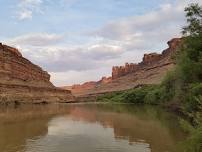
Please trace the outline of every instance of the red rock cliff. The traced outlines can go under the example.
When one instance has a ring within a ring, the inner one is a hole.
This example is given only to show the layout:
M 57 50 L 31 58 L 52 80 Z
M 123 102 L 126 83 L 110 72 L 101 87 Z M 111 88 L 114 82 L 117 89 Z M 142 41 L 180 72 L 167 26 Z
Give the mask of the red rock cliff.
M 126 75 L 133 72 L 138 69 L 138 65 L 133 63 L 125 63 L 125 66 L 114 66 L 112 69 L 112 78 L 113 80 Z
M 170 59 L 171 55 L 176 52 L 177 48 L 180 44 L 181 43 L 181 39 L 179 38 L 175 38 L 171 40 L 168 43 L 169 48 L 163 51 L 162 54 L 155 53 L 145 54 L 144 55 L 142 62 L 137 64 L 131 63 L 125 63 L 125 66 L 114 66 L 112 69 L 112 79 L 114 80 L 121 77 L 126 75 L 137 71 L 145 67 L 145 66 L 149 66 L 154 65 L 163 60 Z
M 44 87 L 50 87 L 54 86 L 50 83 L 50 76 L 47 72 L 42 70 L 43 69 L 36 65 L 35 65 L 28 60 L 23 57 L 22 56 L 20 52 L 16 49 L 5 45 L 0 44 L 0 76 L 1 84 L 16 84 L 22 85 L 26 84 L 27 86 Z
M 43 101 L 43 102 L 52 100 L 53 102 L 59 100 L 59 99 L 63 100 L 63 99 L 68 101 L 69 99 L 72 100 L 73 98 L 70 91 L 65 91 L 57 88 L 53 86 L 53 85 L 50 81 L 50 76 L 48 73 L 38 66 L 34 64 L 22 56 L 22 54 L 16 49 L 6 45 L 4 45 L 0 43 L 0 102 L 11 101 L 26 102 L 25 100 L 33 102 L 39 102 Z

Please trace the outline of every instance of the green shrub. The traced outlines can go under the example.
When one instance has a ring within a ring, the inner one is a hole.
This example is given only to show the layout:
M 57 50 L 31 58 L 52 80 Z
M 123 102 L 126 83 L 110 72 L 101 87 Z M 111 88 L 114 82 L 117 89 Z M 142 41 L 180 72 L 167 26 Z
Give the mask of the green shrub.
M 186 99 L 184 102 L 184 107 L 187 112 L 196 112 L 200 110 L 202 110 L 202 83 L 198 83 L 194 84 L 190 85 L 190 86 L 187 92 Z
M 144 87 L 138 88 L 131 90 L 127 92 L 125 92 L 124 96 L 123 94 L 125 101 L 126 99 L 126 102 L 139 104 L 143 104 L 145 102 L 145 98 L 147 94 L 151 89 L 151 87 L 146 86 Z
M 164 90 L 164 88 L 160 86 L 156 87 L 150 90 L 147 94 L 145 98 L 145 103 L 150 104 L 154 104 L 154 105 L 158 104 L 163 101 L 163 97 L 165 93 Z
M 176 71 L 174 70 L 169 72 L 168 72 L 164 79 L 163 80 L 161 84 L 162 90 L 162 100 L 166 101 L 170 101 L 173 97 L 174 99 L 175 94 L 176 78 L 177 80 L 176 75 Z
M 180 119 L 179 122 L 181 127 L 185 133 L 189 133 L 190 134 L 194 131 L 194 127 L 187 121 L 183 119 Z
M 185 152 L 202 152 L 202 125 L 199 126 L 199 127 L 192 132 L 190 137 L 189 137 L 185 143 L 185 148 L 186 148 Z
M 121 93 L 119 94 L 114 95 L 111 99 L 112 102 L 116 102 L 121 103 L 125 102 L 124 99 L 123 94 Z
M 124 102 L 123 93 L 124 92 L 111 92 L 113 93 L 108 93 L 104 95 L 99 96 L 97 99 L 97 101 L 102 102 Z

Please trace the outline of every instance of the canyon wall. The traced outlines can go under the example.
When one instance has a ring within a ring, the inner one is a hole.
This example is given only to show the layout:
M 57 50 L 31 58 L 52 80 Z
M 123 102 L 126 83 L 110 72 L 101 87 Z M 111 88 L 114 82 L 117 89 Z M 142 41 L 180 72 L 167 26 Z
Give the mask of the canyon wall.
M 125 65 L 123 66 L 114 66 L 112 69 L 112 78 L 113 80 L 121 77 L 126 75 L 137 71 L 140 70 L 146 66 L 154 65 L 163 60 L 166 60 L 166 58 L 169 58 L 171 63 L 172 62 L 174 61 L 169 57 L 173 56 L 171 55 L 176 52 L 177 48 L 179 45 L 181 41 L 181 39 L 177 38 L 175 38 L 173 39 L 167 43 L 169 47 L 169 48 L 163 51 L 162 54 L 155 53 L 145 54 L 144 55 L 142 62 L 138 64 L 132 63 L 125 63 Z
M 133 88 L 140 85 L 149 84 L 159 84 L 162 80 L 169 70 L 173 69 L 175 65 L 175 61 L 173 57 L 177 51 L 183 39 L 179 38 L 175 38 L 166 43 L 168 44 L 168 48 L 164 50 L 161 54 L 156 53 L 144 54 L 144 56 L 142 60 L 142 62 L 135 64 L 137 63 L 127 63 L 126 62 L 124 66 L 114 66 L 112 69 L 112 76 L 108 78 L 104 77 L 99 81 L 95 82 L 85 83 L 80 85 L 65 87 L 62 88 L 68 88 L 73 91 L 71 92 L 77 96 L 81 96 L 99 94 L 116 91 L 124 90 Z
M 34 64 L 22 56 L 22 55 L 17 49 L 0 43 L 0 103 L 9 102 L 52 102 L 67 101 L 73 100 L 73 96 L 71 95 L 71 91 L 65 90 L 60 89 L 55 87 L 50 81 L 50 76 L 48 73 L 38 66 Z

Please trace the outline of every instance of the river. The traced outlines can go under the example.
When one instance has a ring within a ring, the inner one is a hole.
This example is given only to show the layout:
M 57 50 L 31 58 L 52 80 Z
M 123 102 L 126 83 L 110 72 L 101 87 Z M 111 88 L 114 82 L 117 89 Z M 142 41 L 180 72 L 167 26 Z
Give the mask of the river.
M 179 152 L 179 148 L 180 142 L 184 140 L 185 136 L 179 125 L 177 116 L 160 108 L 155 107 L 151 107 L 128 105 L 94 104 L 67 104 L 61 105 L 58 104 L 54 105 L 25 105 L 9 107 L 4 107 L 0 108 L 0 152 Z

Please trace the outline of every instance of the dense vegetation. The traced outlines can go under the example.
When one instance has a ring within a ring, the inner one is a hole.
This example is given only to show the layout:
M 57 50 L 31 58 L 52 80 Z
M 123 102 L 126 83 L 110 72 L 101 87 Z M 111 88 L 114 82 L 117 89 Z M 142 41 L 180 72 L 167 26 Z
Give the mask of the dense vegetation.
M 190 133 L 190 136 L 187 142 L 186 147 L 186 152 L 202 152 L 202 7 L 197 4 L 192 4 L 185 9 L 186 15 L 188 25 L 183 28 L 183 42 L 179 52 L 175 57 L 177 65 L 175 69 L 167 74 L 163 81 L 160 85 L 150 86 L 145 86 L 130 90 L 122 92 L 118 92 L 105 95 L 98 98 L 98 100 L 102 101 L 134 103 L 139 104 L 157 104 L 171 107 L 185 115 L 190 122 L 191 126 L 183 121 L 181 121 L 186 131 Z

